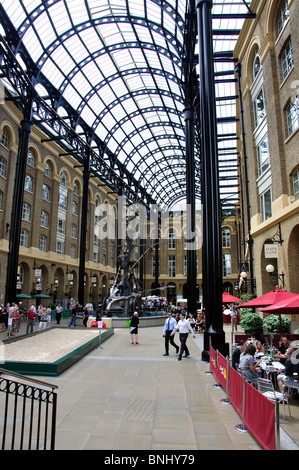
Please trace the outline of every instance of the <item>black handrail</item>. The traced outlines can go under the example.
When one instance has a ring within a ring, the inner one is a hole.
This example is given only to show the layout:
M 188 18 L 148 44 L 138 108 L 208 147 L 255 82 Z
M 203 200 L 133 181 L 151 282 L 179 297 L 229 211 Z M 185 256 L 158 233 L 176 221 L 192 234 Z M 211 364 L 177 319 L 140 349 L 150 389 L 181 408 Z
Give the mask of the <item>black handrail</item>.
M 4 369 L 0 369 L 0 392 L 4 393 L 4 413 L 2 431 L 2 442 L 1 449 L 6 451 L 10 446 L 10 450 L 16 450 L 18 444 L 18 450 L 24 450 L 27 441 L 28 446 L 28 450 L 32 450 L 34 446 L 36 450 L 47 449 L 48 437 L 50 432 L 50 450 L 55 450 L 57 399 L 56 390 L 58 386 L 42 381 L 26 377 L 16 373 Z M 28 386 L 28 381 L 34 384 Z M 50 406 L 52 406 L 52 412 L 50 415 Z

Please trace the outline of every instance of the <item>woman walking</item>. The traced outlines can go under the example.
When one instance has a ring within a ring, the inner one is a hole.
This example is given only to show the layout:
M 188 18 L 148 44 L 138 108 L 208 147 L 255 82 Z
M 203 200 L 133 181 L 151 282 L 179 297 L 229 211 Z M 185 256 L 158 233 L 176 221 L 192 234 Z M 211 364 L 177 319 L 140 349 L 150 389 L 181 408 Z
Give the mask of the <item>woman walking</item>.
M 139 322 L 138 313 L 136 312 L 135 311 L 132 317 L 130 329 L 131 339 L 131 344 L 134 344 L 134 335 L 135 337 L 135 344 L 139 344 L 138 341 L 138 326 Z

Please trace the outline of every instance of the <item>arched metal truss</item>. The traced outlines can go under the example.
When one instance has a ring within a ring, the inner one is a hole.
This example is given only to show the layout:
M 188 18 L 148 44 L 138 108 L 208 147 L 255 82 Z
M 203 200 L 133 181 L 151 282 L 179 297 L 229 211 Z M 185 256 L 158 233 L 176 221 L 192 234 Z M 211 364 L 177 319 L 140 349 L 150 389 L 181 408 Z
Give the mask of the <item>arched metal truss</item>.
M 196 69 L 196 56 L 185 40 L 197 31 L 194 25 L 195 18 L 190 18 L 190 0 L 42 0 L 38 1 L 18 0 L 2 0 L 0 6 L 0 20 L 3 30 L 1 69 L 3 80 L 21 105 L 29 90 L 33 98 L 33 123 L 44 130 L 49 139 L 58 141 L 65 153 L 72 154 L 83 167 L 87 154 L 90 159 L 92 172 L 113 191 L 127 196 L 130 201 L 142 201 L 145 205 L 157 204 L 164 208 L 170 208 L 177 202 L 186 198 L 186 168 L 184 111 L 185 107 L 184 84 L 191 79 L 184 74 Z M 217 105 L 220 194 L 223 212 L 232 211 L 238 198 L 238 156 L 236 152 L 236 101 L 233 48 L 244 19 L 253 16 L 248 0 L 213 0 L 214 55 Z M 195 167 L 195 197 L 200 202 L 201 192 L 200 123 L 196 122 Z M 195 90 L 200 85 L 196 72 L 192 78 Z M 183 67 L 191 58 L 195 61 L 190 68 Z M 20 60 L 15 64 L 14 55 Z

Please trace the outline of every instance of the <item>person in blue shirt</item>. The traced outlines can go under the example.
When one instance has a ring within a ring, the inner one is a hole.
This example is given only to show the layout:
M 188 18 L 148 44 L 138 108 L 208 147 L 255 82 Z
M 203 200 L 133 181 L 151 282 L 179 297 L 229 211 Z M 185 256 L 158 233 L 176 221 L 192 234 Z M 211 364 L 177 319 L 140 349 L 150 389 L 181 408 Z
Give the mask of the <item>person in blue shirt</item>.
M 165 352 L 164 356 L 168 356 L 169 354 L 169 343 L 174 347 L 176 348 L 176 353 L 180 352 L 179 351 L 179 346 L 176 345 L 174 341 L 175 330 L 172 328 L 177 325 L 176 319 L 172 317 L 172 313 L 168 311 L 168 317 L 165 322 L 163 330 L 163 336 L 165 339 Z

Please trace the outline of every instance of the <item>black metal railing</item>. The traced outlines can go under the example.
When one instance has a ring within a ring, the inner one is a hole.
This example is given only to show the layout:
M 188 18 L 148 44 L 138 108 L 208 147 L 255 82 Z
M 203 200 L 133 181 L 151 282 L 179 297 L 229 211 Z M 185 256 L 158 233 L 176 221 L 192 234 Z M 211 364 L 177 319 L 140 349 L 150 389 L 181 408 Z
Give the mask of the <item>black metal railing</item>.
M 55 450 L 55 445 L 56 423 L 57 401 L 57 394 L 55 390 L 58 386 L 34 379 L 29 378 L 16 373 L 0 369 L 0 429 L 2 436 L 1 450 Z

